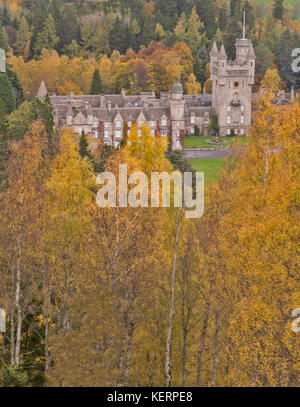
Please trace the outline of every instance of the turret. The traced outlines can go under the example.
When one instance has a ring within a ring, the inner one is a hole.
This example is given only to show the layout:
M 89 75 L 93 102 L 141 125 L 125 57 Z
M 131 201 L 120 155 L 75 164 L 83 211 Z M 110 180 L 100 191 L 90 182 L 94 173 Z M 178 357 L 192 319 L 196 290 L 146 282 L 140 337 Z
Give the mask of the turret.
M 255 64 L 256 58 L 253 47 L 252 43 L 250 41 L 250 46 L 247 54 L 247 58 L 249 69 L 249 75 L 251 79 L 250 80 L 249 84 L 254 85 L 255 75 Z
M 44 100 L 48 92 L 44 81 L 43 79 L 40 85 L 39 89 L 36 95 L 37 98 L 41 100 Z
M 227 62 L 228 57 L 225 50 L 224 44 L 222 44 L 219 55 L 218 62 L 218 74 L 219 78 L 218 83 L 220 85 L 225 85 L 226 68 Z

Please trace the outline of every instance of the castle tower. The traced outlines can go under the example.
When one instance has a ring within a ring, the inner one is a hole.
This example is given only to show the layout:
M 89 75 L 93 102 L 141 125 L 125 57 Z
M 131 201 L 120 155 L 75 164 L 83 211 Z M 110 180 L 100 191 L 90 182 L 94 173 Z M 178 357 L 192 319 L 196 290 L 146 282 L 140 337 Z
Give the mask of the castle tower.
M 177 150 L 182 150 L 184 147 L 184 132 L 185 128 L 184 113 L 184 106 L 185 104 L 183 96 L 183 89 L 181 85 L 177 79 L 177 82 L 173 85 L 171 94 L 170 105 L 171 134 L 172 142 L 172 151 Z
M 211 77 L 212 83 L 212 105 L 213 109 L 218 116 L 221 136 L 229 135 L 233 131 L 238 135 L 245 135 L 249 131 L 251 124 L 251 114 L 252 86 L 254 85 L 255 69 L 255 56 L 251 40 L 245 38 L 245 15 L 244 13 L 243 38 L 236 40 L 236 61 L 229 61 L 223 44 L 219 53 L 216 44 L 214 44 L 210 54 Z

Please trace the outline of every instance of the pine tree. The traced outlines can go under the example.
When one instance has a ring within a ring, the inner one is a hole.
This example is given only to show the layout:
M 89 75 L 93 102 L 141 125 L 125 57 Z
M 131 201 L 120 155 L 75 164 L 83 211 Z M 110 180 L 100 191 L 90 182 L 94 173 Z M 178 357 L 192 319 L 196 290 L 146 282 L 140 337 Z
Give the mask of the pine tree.
M 8 6 L 7 5 L 6 0 L 4 1 L 4 5 L 2 9 L 1 22 L 2 25 L 5 26 L 11 25 L 11 18 Z
M 6 111 L 7 113 L 11 113 L 14 109 L 15 105 L 15 100 L 13 91 L 13 87 L 6 73 L 0 73 L 0 98 L 4 103 L 6 107 Z
M 151 41 L 155 39 L 155 34 L 156 26 L 154 18 L 150 13 L 147 13 L 144 18 L 143 23 L 143 28 L 141 34 L 141 45 L 149 46 L 147 45 L 149 45 Z
M 89 146 L 87 138 L 85 133 L 84 130 L 82 130 L 79 142 L 79 152 L 81 157 L 83 158 L 87 157 L 90 161 L 92 158 L 92 156 L 89 150 Z
M 26 387 L 29 385 L 29 381 L 27 373 L 19 366 L 9 365 L 4 365 L 1 370 L 0 373 L 0 387 Z
M 7 74 L 10 81 L 13 87 L 14 91 L 15 103 L 15 107 L 18 108 L 20 104 L 22 104 L 24 100 L 24 94 L 23 89 L 21 85 L 16 72 L 12 70 L 11 69 L 9 65 L 7 67 Z
M 94 72 L 91 85 L 90 94 L 93 95 L 98 95 L 102 93 L 103 93 L 102 83 L 99 70 L 98 67 Z
M 30 43 L 32 34 L 30 31 L 29 25 L 24 15 L 21 19 L 20 26 L 17 32 L 16 38 L 16 42 L 14 46 L 15 49 L 18 56 L 23 56 L 24 60 L 26 61 L 27 60 L 29 56 L 28 51 L 30 48 Z
M 275 0 L 272 13 L 275 20 L 275 21 L 280 20 L 282 21 L 283 19 L 283 15 L 285 10 L 283 4 L 283 0 Z
M 9 48 L 9 40 L 5 27 L 1 27 L 0 30 L 0 48 L 1 48 L 6 52 L 8 52 Z
M 35 51 L 36 55 L 39 55 L 43 49 L 46 49 L 51 50 L 55 49 L 58 43 L 59 39 L 56 34 L 56 29 L 54 20 L 52 15 L 50 14 L 49 14 L 43 25 L 43 30 L 39 33 L 37 37 L 37 41 L 35 47 Z
M 241 0 L 230 0 L 230 13 L 231 17 L 234 17 L 239 19 L 240 14 L 241 10 Z
M 231 18 L 228 22 L 226 30 L 224 34 L 224 43 L 226 50 L 227 55 L 229 59 L 233 59 L 234 60 L 236 55 L 235 42 L 237 38 L 241 38 L 242 34 L 241 26 L 240 25 L 236 20 L 235 18 Z
M 287 28 L 281 35 L 278 43 L 275 48 L 275 57 L 276 55 L 275 61 L 279 71 L 281 77 L 283 81 L 285 81 L 289 89 L 293 86 L 296 88 L 298 86 L 299 78 L 299 74 L 294 72 L 291 68 L 293 60 L 292 54 L 292 50 L 298 46 L 300 40 L 298 36 L 294 35 Z
M 118 16 L 114 23 L 110 32 L 109 39 L 109 43 L 111 50 L 112 51 L 116 50 L 120 52 L 121 54 L 125 54 L 127 50 L 126 45 L 127 47 L 126 40 L 126 30 L 124 25 L 122 21 L 121 21 Z
M 223 32 L 225 31 L 227 24 L 228 15 L 227 6 L 225 5 L 220 9 L 219 13 L 218 22 L 220 30 Z

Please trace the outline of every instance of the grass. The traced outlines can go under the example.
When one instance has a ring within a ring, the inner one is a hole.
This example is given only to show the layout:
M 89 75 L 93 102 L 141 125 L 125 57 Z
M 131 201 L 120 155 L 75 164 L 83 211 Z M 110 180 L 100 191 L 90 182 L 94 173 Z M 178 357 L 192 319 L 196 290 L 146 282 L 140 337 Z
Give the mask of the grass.
M 185 137 L 185 148 L 213 148 L 217 146 L 215 145 L 211 144 L 208 142 L 213 140 L 213 138 L 211 137 L 206 137 L 198 136 L 200 137 L 194 136 L 187 136 L 189 137 Z M 225 143 L 219 145 L 219 147 L 228 145 L 228 142 L 223 142 Z
M 204 172 L 205 176 L 205 183 L 215 182 L 219 179 L 219 174 L 224 165 L 225 160 L 221 158 L 217 158 L 215 159 L 194 159 L 188 160 L 190 164 L 196 171 L 200 172 Z
M 184 143 L 185 148 L 214 148 L 217 146 L 213 144 L 208 143 L 213 140 L 215 139 L 212 137 L 206 137 L 198 136 L 200 137 L 192 136 L 188 136 L 186 137 L 185 138 L 185 145 Z M 233 144 L 237 143 L 238 145 L 243 146 L 248 144 L 248 140 L 247 137 L 243 136 L 237 136 L 235 137 L 227 137 L 223 139 L 220 139 L 223 141 L 222 144 L 219 144 L 218 147 L 226 147 Z

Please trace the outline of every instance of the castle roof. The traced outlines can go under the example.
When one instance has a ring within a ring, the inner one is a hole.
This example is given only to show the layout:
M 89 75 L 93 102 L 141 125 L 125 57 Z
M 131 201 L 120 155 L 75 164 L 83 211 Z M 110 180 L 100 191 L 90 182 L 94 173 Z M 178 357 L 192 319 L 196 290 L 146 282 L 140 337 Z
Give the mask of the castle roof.
M 219 53 L 217 46 L 216 41 L 214 41 L 213 46 L 210 52 L 210 56 L 213 57 L 218 57 Z
M 172 93 L 183 93 L 183 88 L 181 84 L 177 78 L 177 82 L 173 85 L 172 89 Z
M 252 43 L 250 43 L 250 46 L 247 54 L 247 58 L 250 59 L 256 59 L 256 58 L 253 47 Z
M 227 59 L 227 55 L 225 49 L 224 44 L 222 44 L 219 55 L 219 57 L 223 59 Z
M 43 79 L 40 85 L 39 89 L 36 95 L 36 97 L 42 100 L 44 100 L 48 92 L 44 81 Z

